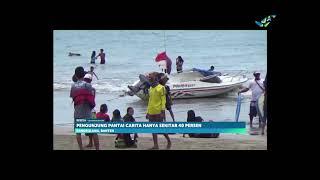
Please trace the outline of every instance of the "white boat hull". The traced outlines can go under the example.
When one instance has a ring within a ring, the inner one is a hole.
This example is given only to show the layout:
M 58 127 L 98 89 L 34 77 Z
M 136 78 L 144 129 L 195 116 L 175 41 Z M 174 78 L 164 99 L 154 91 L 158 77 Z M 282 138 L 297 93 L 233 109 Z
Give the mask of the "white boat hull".
M 218 95 L 227 93 L 242 86 L 248 79 L 242 76 L 233 77 L 229 76 L 218 76 L 223 81 L 220 83 L 211 83 L 199 81 L 200 76 L 195 78 L 191 80 L 187 80 L 178 76 L 187 77 L 191 74 L 185 73 L 185 75 L 181 74 L 178 75 L 176 74 L 171 77 L 170 78 L 167 84 L 171 90 L 171 95 L 173 99 L 180 99 L 195 98 L 210 97 Z M 137 96 L 143 100 L 148 100 L 148 94 L 146 94 L 141 90 L 135 94 Z M 136 81 L 133 85 L 137 84 L 140 81 Z

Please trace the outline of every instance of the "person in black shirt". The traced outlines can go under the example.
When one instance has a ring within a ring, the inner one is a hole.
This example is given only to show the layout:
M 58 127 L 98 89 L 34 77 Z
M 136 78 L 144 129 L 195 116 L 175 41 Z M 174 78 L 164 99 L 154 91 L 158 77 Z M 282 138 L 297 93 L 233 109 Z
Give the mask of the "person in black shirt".
M 175 121 L 175 120 L 173 112 L 171 106 L 173 105 L 171 96 L 170 91 L 170 87 L 166 85 L 166 84 L 169 79 L 166 75 L 164 75 L 160 78 L 159 83 L 165 87 L 166 91 L 166 108 L 170 113 L 171 116 L 173 120 L 174 123 Z M 164 120 L 166 120 L 165 117 Z
M 219 137 L 219 133 L 202 133 L 196 134 L 190 133 L 189 136 L 191 138 L 217 138 Z M 188 114 L 187 118 L 187 122 L 203 122 L 203 118 L 202 120 L 201 116 L 195 116 L 195 112 L 193 110 L 189 110 L 187 114 Z M 183 137 L 185 137 L 185 134 L 183 134 Z
M 176 59 L 176 65 L 177 73 L 181 73 L 183 70 L 183 65 L 184 61 L 181 56 L 178 56 Z
M 134 139 L 132 141 L 131 135 L 128 133 L 124 133 L 123 136 L 125 142 L 128 148 L 129 147 L 137 147 L 137 145 L 135 144 L 137 141 L 138 136 L 136 132 L 134 135 Z M 132 107 L 128 107 L 127 109 L 127 113 L 123 118 L 124 122 L 135 122 L 135 120 L 133 116 L 134 112 L 134 109 Z
M 196 118 L 195 113 L 193 110 L 189 110 L 187 113 L 187 122 L 201 122 L 204 120 L 199 116 L 197 116 Z M 195 137 L 195 134 L 191 133 L 190 132 L 189 137 Z M 185 137 L 185 134 L 183 134 L 183 137 Z

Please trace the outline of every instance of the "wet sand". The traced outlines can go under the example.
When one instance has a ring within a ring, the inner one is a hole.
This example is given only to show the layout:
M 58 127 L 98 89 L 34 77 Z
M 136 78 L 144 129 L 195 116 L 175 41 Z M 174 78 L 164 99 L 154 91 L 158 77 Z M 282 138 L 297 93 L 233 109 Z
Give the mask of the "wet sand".
M 220 134 L 219 138 L 189 138 L 186 134 L 186 138 L 182 138 L 182 134 L 169 135 L 172 142 L 171 150 L 267 150 L 267 136 L 256 135 L 234 134 Z M 54 150 L 79 150 L 76 139 L 75 135 L 70 127 L 55 127 L 53 140 L 54 144 Z M 151 134 L 139 134 L 138 143 L 137 142 L 138 148 L 127 148 L 123 149 L 115 148 L 114 145 L 115 135 L 109 134 L 105 134 L 103 135 L 99 135 L 100 150 L 147 150 L 153 146 L 153 143 Z M 158 135 L 159 146 L 160 150 L 166 150 L 166 141 L 163 135 Z M 88 141 L 88 137 L 83 135 L 82 137 L 83 145 L 87 145 Z M 93 148 L 85 148 L 85 150 L 96 150 Z
M 227 94 L 212 98 L 184 99 L 174 100 L 174 104 L 172 108 L 176 121 L 182 122 L 187 120 L 187 111 L 192 109 L 196 112 L 196 116 L 200 116 L 206 121 L 212 120 L 215 121 L 234 121 L 235 111 L 236 109 L 237 97 L 235 92 L 231 92 Z M 108 114 L 112 117 L 112 112 L 116 109 L 120 110 L 122 116 L 125 114 L 127 107 L 133 107 L 135 112 L 134 115 L 136 121 L 141 122 L 147 121 L 145 117 L 147 107 L 147 103 L 134 96 L 134 97 L 127 96 L 113 99 L 119 95 L 115 93 L 113 95 L 107 94 L 97 94 L 96 99 L 96 105 L 95 109 L 98 111 L 101 104 L 106 103 L 108 107 Z M 54 124 L 64 124 L 73 123 L 73 110 L 74 112 L 72 101 L 70 97 L 68 92 L 54 92 Z M 249 119 L 248 114 L 249 110 L 250 96 L 248 96 L 242 103 L 240 116 L 238 121 L 244 121 L 248 122 Z M 167 122 L 173 121 L 168 111 L 166 111 Z

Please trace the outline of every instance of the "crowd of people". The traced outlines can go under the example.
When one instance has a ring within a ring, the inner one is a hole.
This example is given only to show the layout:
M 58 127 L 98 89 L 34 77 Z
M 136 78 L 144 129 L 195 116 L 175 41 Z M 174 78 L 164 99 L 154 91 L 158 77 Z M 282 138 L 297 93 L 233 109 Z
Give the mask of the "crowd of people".
M 71 88 L 70 95 L 74 103 L 74 119 L 83 119 L 81 118 L 89 119 L 93 118 L 102 119 L 108 122 L 135 122 L 134 113 L 134 107 L 128 107 L 125 116 L 122 117 L 120 111 L 116 108 L 112 114 L 112 119 L 108 114 L 108 108 L 106 104 L 101 104 L 100 111 L 96 113 L 92 111 L 96 105 L 95 102 L 95 94 L 96 96 L 95 88 L 91 86 L 92 77 L 91 73 L 85 71 L 83 67 L 79 66 L 75 70 L 74 76 L 75 80 Z M 162 122 L 166 121 L 165 114 L 165 110 L 169 111 L 173 121 L 175 121 L 173 112 L 172 111 L 172 100 L 170 94 L 170 88 L 165 83 L 170 79 L 163 73 L 152 72 L 147 76 L 150 83 L 148 107 L 147 106 L 146 118 L 150 122 Z M 138 135 L 135 133 L 132 138 L 131 134 L 125 133 L 121 134 L 116 134 L 115 141 L 115 147 L 137 147 L 137 143 Z M 95 133 L 84 134 L 89 137 L 89 143 L 85 147 L 90 148 L 94 146 L 96 150 L 99 150 L 99 136 Z M 154 133 L 152 136 L 154 145 L 149 149 L 159 149 L 158 140 L 158 134 Z M 80 149 L 84 149 L 81 135 L 79 133 L 75 135 Z M 167 141 L 166 149 L 170 149 L 172 144 L 168 134 L 163 134 Z M 193 121 L 191 120 L 190 112 L 188 112 L 188 121 Z M 189 134 L 190 137 L 203 137 L 205 136 L 197 136 Z
M 108 108 L 106 104 L 101 104 L 99 113 L 94 113 L 96 91 L 91 84 L 94 75 L 98 81 L 98 77 L 94 72 L 94 67 L 91 66 L 89 71 L 85 71 L 83 67 L 80 66 L 75 69 L 75 73 L 72 78 L 73 82 L 70 93 L 70 96 L 74 103 L 74 119 L 89 119 L 93 118 L 102 119 L 108 122 L 135 122 L 134 113 L 134 107 L 128 107 L 125 116 L 121 117 L 121 112 L 117 109 L 114 110 L 111 119 L 108 114 Z M 168 85 L 166 85 L 169 79 L 165 73 L 160 73 L 154 72 L 147 75 L 147 80 L 149 88 L 148 92 L 149 96 L 146 117 L 149 122 L 166 122 L 165 110 L 169 111 L 172 120 L 175 121 L 174 114 L 172 110 L 172 105 L 173 105 L 170 93 L 170 89 Z M 262 134 L 263 136 L 266 123 L 266 81 L 261 81 L 259 72 L 255 72 L 254 75 L 255 79 L 249 83 L 249 86 L 239 91 L 238 94 L 251 90 L 252 92 L 252 98 L 250 104 L 250 113 L 249 111 L 250 127 L 252 128 L 253 117 L 257 117 L 257 99 L 263 94 L 265 95 L 264 110 L 265 112 L 263 117 L 259 117 L 259 127 L 262 127 Z M 121 148 L 122 147 L 137 147 L 138 135 L 135 133 L 132 138 L 131 134 L 125 133 L 120 134 L 116 134 L 115 141 L 115 147 Z M 94 146 L 96 150 L 99 150 L 99 136 L 95 133 L 86 134 L 89 138 L 89 143 L 85 147 L 90 148 Z M 201 122 L 204 120 L 199 116 L 195 116 L 195 112 L 192 110 L 187 111 L 187 122 Z M 101 58 L 101 64 L 105 64 L 105 54 L 102 48 L 97 56 L 94 50 L 92 53 L 91 62 L 93 65 L 98 56 Z M 196 137 L 205 138 L 215 138 L 219 137 L 219 133 L 212 133 L 210 134 L 189 134 L 189 137 L 198 138 Z M 177 72 L 179 73 L 183 72 L 183 64 L 184 60 L 179 55 L 176 60 Z M 154 133 L 152 136 L 154 145 L 149 149 L 159 149 L 158 138 L 158 134 Z M 81 134 L 77 133 L 76 136 L 77 141 L 80 150 L 84 150 Z M 167 142 L 166 149 L 170 149 L 172 145 L 171 139 L 168 134 L 163 134 Z M 215 73 L 212 65 L 208 71 L 208 72 Z M 184 133 L 182 137 L 186 137 Z

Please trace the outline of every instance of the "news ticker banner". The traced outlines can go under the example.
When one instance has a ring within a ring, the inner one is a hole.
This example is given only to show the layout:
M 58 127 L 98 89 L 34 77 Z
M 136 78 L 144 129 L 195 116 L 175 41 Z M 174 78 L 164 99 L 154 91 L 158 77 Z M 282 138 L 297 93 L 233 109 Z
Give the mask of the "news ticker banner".
M 104 120 L 90 119 L 76 119 L 74 125 L 74 129 L 75 133 L 97 133 L 101 134 L 116 133 L 242 133 L 246 133 L 246 126 L 245 122 L 105 122 Z

